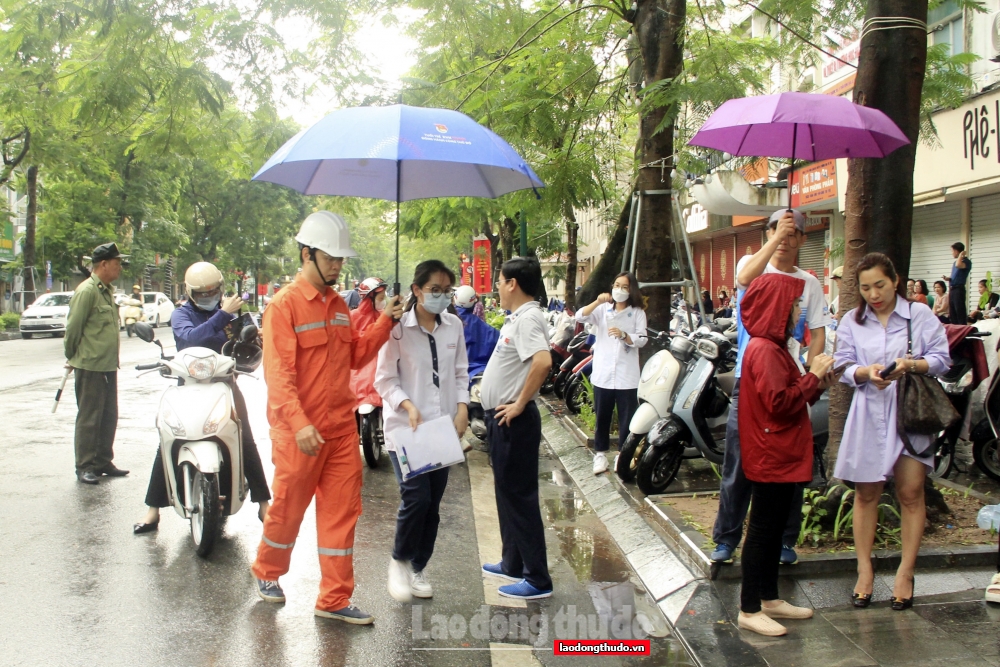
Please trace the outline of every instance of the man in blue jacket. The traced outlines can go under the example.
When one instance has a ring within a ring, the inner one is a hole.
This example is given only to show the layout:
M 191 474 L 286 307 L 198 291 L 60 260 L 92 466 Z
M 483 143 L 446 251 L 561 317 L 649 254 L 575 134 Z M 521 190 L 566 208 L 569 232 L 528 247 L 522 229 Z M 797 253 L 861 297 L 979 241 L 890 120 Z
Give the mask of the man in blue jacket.
M 483 372 L 487 365 L 501 333 L 475 314 L 475 307 L 478 302 L 478 298 L 474 289 L 470 286 L 460 286 L 456 292 L 455 297 L 456 312 L 463 322 L 469 367 L 469 375 L 470 379 Z
M 182 306 L 174 311 L 170 319 L 177 351 L 192 347 L 204 347 L 219 353 L 228 339 L 225 328 L 238 317 L 244 301 L 237 295 L 223 298 L 224 276 L 212 263 L 198 262 L 189 267 L 185 275 L 186 287 L 190 297 Z M 237 384 L 232 382 L 235 409 L 242 426 L 242 448 L 244 472 L 250 491 L 251 501 L 259 505 L 258 517 L 263 521 L 271 498 L 261 460 L 251 431 L 246 404 Z M 146 497 L 147 513 L 142 522 L 134 525 L 134 533 L 139 534 L 154 531 L 158 528 L 159 508 L 169 505 L 165 477 L 158 450 L 153 466 Z

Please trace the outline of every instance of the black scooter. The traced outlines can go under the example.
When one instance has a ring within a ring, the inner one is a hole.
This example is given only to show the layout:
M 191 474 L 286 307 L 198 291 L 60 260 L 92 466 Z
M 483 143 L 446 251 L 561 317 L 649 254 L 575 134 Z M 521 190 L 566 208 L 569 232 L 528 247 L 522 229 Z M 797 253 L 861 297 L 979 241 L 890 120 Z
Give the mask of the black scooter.
M 1000 443 L 998 439 L 1000 435 L 1000 387 L 1000 367 L 993 374 L 990 384 L 987 390 L 984 407 L 986 416 L 975 426 L 970 436 L 973 442 L 973 453 L 974 461 L 986 475 L 996 481 L 1000 481 Z M 1000 340 L 997 347 L 1000 349 Z

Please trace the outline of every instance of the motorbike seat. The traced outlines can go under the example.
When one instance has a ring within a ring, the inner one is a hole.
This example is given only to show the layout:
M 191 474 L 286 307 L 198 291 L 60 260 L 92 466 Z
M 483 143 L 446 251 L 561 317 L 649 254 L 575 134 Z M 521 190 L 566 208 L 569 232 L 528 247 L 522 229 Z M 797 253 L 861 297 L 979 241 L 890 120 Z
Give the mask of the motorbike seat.
M 732 396 L 736 382 L 735 371 L 732 371 L 716 375 L 716 379 L 720 387 L 727 396 Z

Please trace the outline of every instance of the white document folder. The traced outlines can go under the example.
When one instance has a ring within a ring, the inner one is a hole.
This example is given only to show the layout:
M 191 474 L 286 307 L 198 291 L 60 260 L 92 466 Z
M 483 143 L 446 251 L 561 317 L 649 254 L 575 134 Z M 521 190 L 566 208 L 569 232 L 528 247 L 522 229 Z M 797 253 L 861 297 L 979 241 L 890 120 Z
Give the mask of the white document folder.
M 415 431 L 407 426 L 396 429 L 386 434 L 395 449 L 404 479 L 409 479 L 424 473 L 465 462 L 464 453 L 452 420 L 449 416 L 443 416 L 420 424 Z

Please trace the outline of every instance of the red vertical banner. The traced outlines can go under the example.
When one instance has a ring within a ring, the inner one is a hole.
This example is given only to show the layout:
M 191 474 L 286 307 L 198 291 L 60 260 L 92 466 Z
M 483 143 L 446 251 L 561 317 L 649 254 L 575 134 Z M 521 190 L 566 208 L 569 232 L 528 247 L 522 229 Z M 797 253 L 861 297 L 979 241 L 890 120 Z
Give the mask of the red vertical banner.
M 491 255 L 491 241 L 487 238 L 474 238 L 473 243 L 472 273 L 473 286 L 478 294 L 487 294 L 493 292 L 493 285 L 490 284 L 492 276 Z
M 460 256 L 460 266 L 459 285 L 471 285 L 472 270 L 472 266 L 468 257 L 464 252 Z

